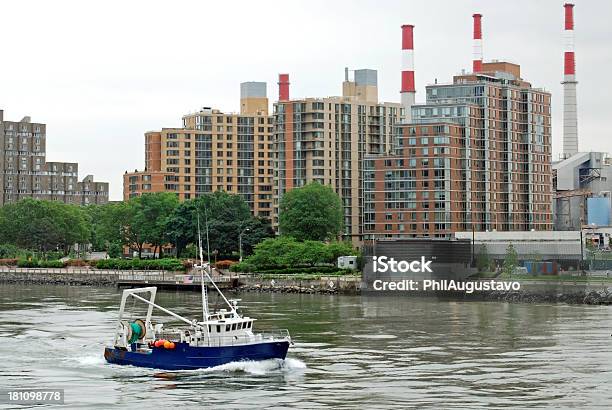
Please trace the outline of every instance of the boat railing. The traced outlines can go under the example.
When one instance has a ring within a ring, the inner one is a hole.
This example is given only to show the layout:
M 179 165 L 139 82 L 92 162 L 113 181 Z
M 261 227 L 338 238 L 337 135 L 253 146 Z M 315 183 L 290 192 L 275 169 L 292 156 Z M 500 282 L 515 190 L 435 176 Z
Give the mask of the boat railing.
M 245 334 L 229 336 L 211 336 L 209 337 L 205 336 L 201 339 L 197 341 L 196 346 L 199 347 L 206 347 L 244 345 L 269 341 L 271 342 L 276 341 L 282 341 L 289 340 L 290 336 L 287 329 L 279 329 L 279 330 L 259 332 L 251 334 Z

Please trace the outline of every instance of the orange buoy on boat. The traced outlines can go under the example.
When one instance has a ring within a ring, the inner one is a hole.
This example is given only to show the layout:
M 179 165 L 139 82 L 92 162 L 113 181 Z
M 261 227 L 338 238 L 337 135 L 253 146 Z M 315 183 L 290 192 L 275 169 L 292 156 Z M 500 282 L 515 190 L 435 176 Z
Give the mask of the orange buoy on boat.
M 174 349 L 175 348 L 175 344 L 174 342 L 170 342 L 170 346 L 169 347 L 170 349 Z
M 171 343 L 170 341 L 165 341 L 163 345 L 164 348 L 166 349 L 170 349 Z

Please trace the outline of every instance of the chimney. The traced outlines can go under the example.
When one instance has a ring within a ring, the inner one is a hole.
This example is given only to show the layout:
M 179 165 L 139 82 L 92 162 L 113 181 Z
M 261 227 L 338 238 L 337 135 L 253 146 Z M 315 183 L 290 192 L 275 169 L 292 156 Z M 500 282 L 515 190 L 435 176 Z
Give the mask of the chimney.
M 481 23 L 482 15 L 477 13 L 473 15 L 473 73 L 480 73 L 482 70 L 483 55 L 482 38 L 482 28 Z
M 564 78 L 562 82 L 563 86 L 564 99 L 563 122 L 563 157 L 568 158 L 578 152 L 577 108 L 577 92 L 576 94 L 577 83 L 575 73 L 574 36 L 574 25 L 573 10 L 574 4 L 566 3 L 564 6 L 565 13 L 564 30 L 565 46 L 564 59 Z
M 414 25 L 402 25 L 402 61 L 401 84 L 401 103 L 405 111 L 405 122 L 409 123 L 412 119 L 411 112 L 411 108 L 415 103 L 415 93 L 414 60 L 413 33 Z
M 279 74 L 279 79 L 278 83 L 279 87 L 279 101 L 289 101 L 289 74 Z

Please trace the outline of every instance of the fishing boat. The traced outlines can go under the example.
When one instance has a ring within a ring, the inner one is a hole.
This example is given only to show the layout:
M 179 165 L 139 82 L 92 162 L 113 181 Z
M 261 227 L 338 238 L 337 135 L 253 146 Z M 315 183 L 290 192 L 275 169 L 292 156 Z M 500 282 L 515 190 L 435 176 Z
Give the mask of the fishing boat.
M 238 313 L 238 300 L 228 300 L 214 282 L 210 263 L 204 263 L 201 239 L 199 239 L 200 263 L 196 268 L 200 271 L 202 301 L 202 320 L 190 320 L 155 303 L 157 287 L 150 287 L 127 289 L 123 291 L 113 345 L 105 348 L 104 356 L 107 362 L 120 365 L 129 365 L 169 370 L 184 370 L 214 367 L 232 362 L 243 361 L 257 361 L 271 359 L 285 359 L 292 340 L 287 329 L 268 332 L 254 332 L 254 319 Z M 127 320 L 126 302 L 130 299 L 147 304 L 146 316 Z M 163 323 L 153 323 L 152 319 L 154 308 L 184 323 L 182 327 L 166 328 Z M 215 312 L 209 312 L 207 282 L 215 289 L 222 298 L 226 307 Z

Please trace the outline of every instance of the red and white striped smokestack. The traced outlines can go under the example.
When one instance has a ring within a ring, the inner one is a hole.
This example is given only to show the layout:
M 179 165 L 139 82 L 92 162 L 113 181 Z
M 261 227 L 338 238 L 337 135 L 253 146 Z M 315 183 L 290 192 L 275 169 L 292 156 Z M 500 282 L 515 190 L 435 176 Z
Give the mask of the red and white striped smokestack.
M 564 68 L 564 75 L 575 75 L 575 67 L 574 44 L 574 25 L 573 10 L 574 4 L 568 4 L 564 4 L 565 14 L 564 32 L 565 36 Z
M 473 15 L 473 72 L 478 73 L 482 71 L 483 54 L 482 31 L 482 27 L 481 23 L 482 15 L 477 13 Z
M 563 131 L 563 155 L 567 158 L 577 153 L 578 149 L 577 114 L 577 102 L 576 87 L 577 83 L 575 73 L 574 34 L 574 17 L 573 12 L 574 4 L 566 3 L 564 6 L 564 36 L 565 40 L 564 63 L 564 79 L 562 83 L 564 91 Z
M 289 74 L 279 74 L 279 79 L 278 83 L 279 87 L 279 101 L 288 101 L 289 99 Z
M 415 86 L 414 63 L 413 25 L 402 25 L 402 61 L 401 84 L 401 102 L 405 111 L 405 122 L 411 122 L 411 108 L 415 101 Z

